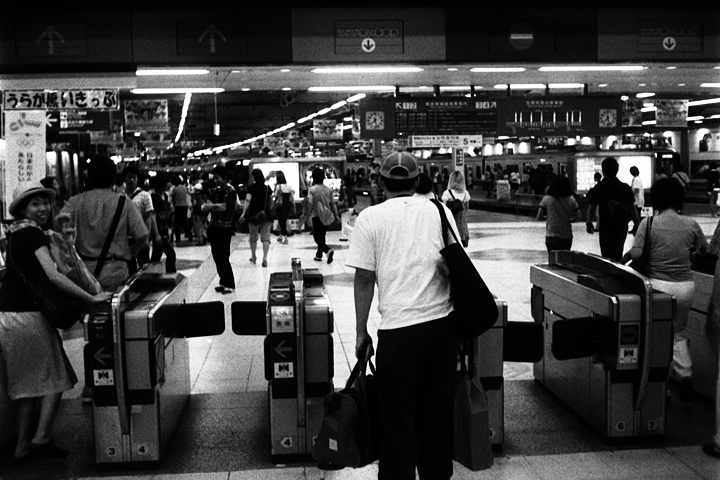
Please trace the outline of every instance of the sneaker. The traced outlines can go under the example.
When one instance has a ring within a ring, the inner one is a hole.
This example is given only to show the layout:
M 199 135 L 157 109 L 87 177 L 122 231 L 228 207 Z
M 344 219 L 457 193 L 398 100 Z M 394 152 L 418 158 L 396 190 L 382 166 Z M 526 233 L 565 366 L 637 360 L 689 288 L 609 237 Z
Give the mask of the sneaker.
M 278 237 L 277 240 L 278 243 L 283 243 L 283 239 L 282 237 Z
M 322 257 L 317 257 L 317 256 L 312 260 L 317 261 L 322 261 Z
M 334 250 L 331 249 L 328 253 L 327 256 L 328 256 L 327 263 L 330 264 L 333 262 Z
M 235 289 L 230 287 L 223 287 L 222 291 L 220 292 L 223 294 L 227 294 L 234 293 Z
M 255 264 L 256 262 L 256 257 L 252 257 L 248 260 L 252 263 Z
M 265 260 L 263 260 L 262 263 L 262 267 L 267 267 L 268 265 L 267 261 Z
M 219 285 L 215 287 L 215 291 L 218 292 L 224 292 L 222 291 L 226 288 L 223 285 Z
M 286 245 L 288 244 L 288 238 L 286 237 L 284 238 L 282 243 Z

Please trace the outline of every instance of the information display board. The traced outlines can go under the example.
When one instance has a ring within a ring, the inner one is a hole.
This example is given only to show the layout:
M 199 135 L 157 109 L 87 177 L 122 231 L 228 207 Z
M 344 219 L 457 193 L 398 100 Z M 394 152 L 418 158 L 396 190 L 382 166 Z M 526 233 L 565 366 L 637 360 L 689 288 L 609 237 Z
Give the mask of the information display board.
M 497 102 L 463 97 L 416 97 L 411 99 L 395 101 L 395 130 L 399 133 L 427 135 L 436 134 L 495 134 L 497 127 Z

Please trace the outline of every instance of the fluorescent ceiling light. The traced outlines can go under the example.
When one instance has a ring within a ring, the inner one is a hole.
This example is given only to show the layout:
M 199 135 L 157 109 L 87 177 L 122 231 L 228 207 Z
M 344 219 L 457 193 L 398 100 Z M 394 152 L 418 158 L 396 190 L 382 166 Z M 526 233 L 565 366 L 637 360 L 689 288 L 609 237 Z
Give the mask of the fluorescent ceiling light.
M 470 69 L 470 72 L 521 72 L 525 71 L 525 68 L 521 67 L 476 67 Z
M 390 66 L 386 67 L 340 67 L 320 68 L 312 69 L 311 73 L 332 74 L 361 73 L 414 73 L 423 71 L 423 69 L 419 67 L 395 67 Z
M 130 91 L 135 94 L 176 94 L 183 93 L 181 94 L 190 93 L 218 93 L 226 91 L 224 88 L 136 88 Z
M 699 116 L 689 116 L 687 117 L 687 121 L 703 120 L 701 119 L 705 118 L 701 115 Z
M 711 99 L 707 99 L 694 101 L 689 101 L 686 106 L 694 106 L 705 105 L 709 104 L 720 103 L 720 98 L 715 98 Z
M 471 86 L 442 86 L 441 85 L 440 90 L 451 91 L 459 91 L 470 90 Z
M 699 85 L 701 87 L 720 88 L 720 83 L 704 83 Z
M 642 124 L 643 125 L 652 125 L 657 123 L 657 121 L 655 120 L 651 120 L 647 121 L 643 121 Z
M 646 98 L 655 96 L 655 93 L 653 92 L 642 92 L 637 94 L 636 93 L 636 98 Z
M 598 66 L 559 66 L 539 67 L 539 71 L 557 72 L 580 71 L 630 71 L 641 70 L 646 67 L 640 66 Z
M 336 103 L 330 106 L 332 107 L 329 108 L 334 109 L 340 108 L 343 106 L 347 104 L 347 102 L 346 100 L 342 100 L 342 101 Z
M 584 88 L 585 84 L 579 83 L 552 83 L 548 85 L 549 88 L 560 89 Z
M 509 84 L 510 89 L 545 89 L 547 85 L 543 84 Z M 509 85 L 505 84 L 498 84 L 493 87 L 499 89 L 507 89 Z
M 141 76 L 161 76 L 184 75 L 204 75 L 209 73 L 209 71 L 204 69 L 139 69 L 136 71 L 136 75 Z
M 675 66 L 669 66 L 667 67 L 666 68 L 666 69 L 671 70 L 677 69 L 677 67 Z
M 369 86 L 326 86 L 312 87 L 308 88 L 308 91 L 313 92 L 352 91 L 396 91 L 394 86 L 371 85 Z
M 354 95 L 345 100 L 349 103 L 350 103 L 354 102 L 366 97 L 366 94 L 364 93 L 360 93 L 355 95 Z
M 641 107 L 641 112 L 648 112 L 657 111 L 657 107 L 643 107 L 642 109 Z

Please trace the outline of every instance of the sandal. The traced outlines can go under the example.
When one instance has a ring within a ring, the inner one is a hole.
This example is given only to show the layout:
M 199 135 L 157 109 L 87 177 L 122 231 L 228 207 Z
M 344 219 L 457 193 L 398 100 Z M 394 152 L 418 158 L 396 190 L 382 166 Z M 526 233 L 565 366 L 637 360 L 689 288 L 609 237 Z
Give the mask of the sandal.
M 248 260 L 252 263 L 255 264 L 256 262 L 256 257 L 252 257 Z

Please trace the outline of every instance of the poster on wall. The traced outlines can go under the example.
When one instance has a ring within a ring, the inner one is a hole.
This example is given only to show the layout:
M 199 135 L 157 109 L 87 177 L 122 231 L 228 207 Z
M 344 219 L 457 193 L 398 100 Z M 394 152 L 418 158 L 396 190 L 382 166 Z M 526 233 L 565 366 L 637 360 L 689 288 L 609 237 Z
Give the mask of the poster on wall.
M 167 99 L 150 99 L 146 100 L 134 100 L 124 101 L 124 118 L 126 131 L 169 131 L 168 104 Z
M 333 119 L 322 119 L 313 121 L 313 127 L 312 131 L 313 135 L 313 142 L 316 147 L 332 146 L 337 145 L 343 145 L 343 135 L 342 124 Z
M 642 126 L 642 110 L 644 102 L 642 99 L 627 99 L 623 105 L 623 117 L 622 126 L 625 127 Z
M 673 127 L 687 127 L 688 101 L 686 100 L 663 100 L 659 99 L 654 101 L 656 109 L 655 115 L 656 117 L 656 126 Z
M 45 110 L 33 111 L 5 111 L 5 158 L 4 193 L 3 197 L 4 203 L 4 218 L 8 218 L 9 214 L 7 210 L 15 189 L 20 182 L 38 182 L 46 176 L 46 128 L 48 121 Z

